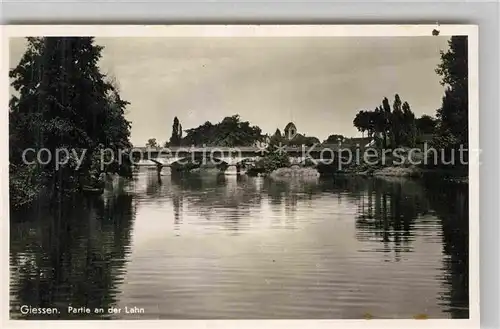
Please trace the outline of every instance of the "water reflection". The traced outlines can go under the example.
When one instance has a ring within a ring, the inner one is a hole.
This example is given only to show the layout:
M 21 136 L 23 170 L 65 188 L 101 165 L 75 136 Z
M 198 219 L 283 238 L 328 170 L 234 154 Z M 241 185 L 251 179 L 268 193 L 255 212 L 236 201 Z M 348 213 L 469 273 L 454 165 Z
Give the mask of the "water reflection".
M 429 195 L 429 201 L 440 220 L 442 228 L 442 232 L 443 252 L 445 256 L 443 263 L 443 270 L 445 278 L 444 284 L 448 287 L 448 292 L 442 298 L 444 304 L 448 306 L 447 311 L 451 313 L 454 318 L 469 318 L 469 292 L 468 288 L 469 276 L 469 222 L 468 185 L 460 184 L 437 184 L 432 180 L 427 183 L 427 191 Z
M 368 181 L 365 191 L 360 197 L 360 201 L 358 206 L 359 212 L 356 223 L 359 230 L 358 235 L 358 239 L 376 240 L 381 241 L 383 245 L 382 251 L 387 252 L 394 251 L 394 261 L 400 261 L 402 252 L 411 252 L 411 241 L 414 239 L 413 234 L 415 221 L 428 211 L 428 203 L 425 199 L 422 186 L 413 181 L 401 180 L 403 181 L 388 182 L 380 180 Z M 432 223 L 422 224 L 421 230 L 436 230 Z
M 62 314 L 54 315 L 59 318 L 72 317 L 66 313 L 68 304 L 75 307 L 106 308 L 116 303 L 116 298 L 123 280 L 125 265 L 129 251 L 134 210 L 132 195 L 119 194 L 104 200 L 90 197 L 76 197 L 47 210 L 40 205 L 20 213 L 11 214 L 11 250 L 10 254 L 12 302 L 11 309 L 16 310 L 22 305 L 28 305 L 34 307 L 58 307 Z M 46 319 L 47 315 L 28 315 L 29 317 Z M 100 317 L 95 314 L 89 314 L 88 317 Z
M 145 308 L 145 314 L 119 314 L 117 318 L 163 319 L 182 318 L 361 318 L 365 312 L 380 318 L 406 318 L 423 313 L 431 317 L 468 317 L 468 209 L 467 186 L 444 185 L 436 181 L 383 180 L 354 177 L 303 181 L 291 180 L 277 181 L 261 178 L 200 174 L 163 176 L 160 181 L 154 172 L 139 172 L 132 185 L 122 182 L 103 198 L 77 198 L 50 210 L 39 208 L 11 215 L 11 314 L 19 317 L 19 305 L 65 307 L 69 304 L 94 308 L 136 306 Z M 90 314 L 86 317 L 99 317 L 103 315 Z

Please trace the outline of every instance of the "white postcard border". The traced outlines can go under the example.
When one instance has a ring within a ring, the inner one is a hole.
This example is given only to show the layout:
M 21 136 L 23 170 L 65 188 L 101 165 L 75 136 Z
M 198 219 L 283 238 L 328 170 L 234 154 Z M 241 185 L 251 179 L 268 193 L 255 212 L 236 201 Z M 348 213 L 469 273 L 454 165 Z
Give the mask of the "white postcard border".
M 9 38 L 32 36 L 85 36 L 108 37 L 290 37 L 350 37 L 359 36 L 374 37 L 378 36 L 393 37 L 431 36 L 434 29 L 439 30 L 441 36 L 468 35 L 469 69 L 469 139 L 470 149 L 479 151 L 479 134 L 478 25 L 472 25 L 239 25 L 9 25 L 0 26 L 2 60 L 1 65 L 1 95 L 0 99 L 4 102 L 0 119 L 2 126 L 0 140 L 0 169 L 1 195 L 0 199 L 1 221 L 0 225 L 2 246 L 1 262 L 5 265 L 9 265 L 9 230 L 8 137 L 9 65 Z M 105 327 L 121 329 L 136 327 L 153 328 L 173 327 L 186 329 L 197 328 L 302 328 L 306 326 L 321 328 L 336 326 L 344 328 L 359 328 L 363 327 L 380 328 L 439 328 L 450 325 L 454 328 L 464 328 L 479 327 L 479 161 L 469 164 L 469 313 L 470 319 L 438 320 L 299 320 L 128 320 L 100 321 L 96 320 L 44 321 L 9 320 L 9 279 L 10 275 L 8 266 L 2 266 L 0 280 L 4 301 L 1 305 L 2 328 L 18 328 L 35 327 L 39 328 L 96 327 Z

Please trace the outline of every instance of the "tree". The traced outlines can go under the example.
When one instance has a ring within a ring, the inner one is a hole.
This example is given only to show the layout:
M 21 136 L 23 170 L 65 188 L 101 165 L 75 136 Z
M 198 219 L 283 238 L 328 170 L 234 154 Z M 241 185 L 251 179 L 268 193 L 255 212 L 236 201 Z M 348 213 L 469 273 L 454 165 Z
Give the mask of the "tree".
M 103 123 L 103 128 L 106 132 L 108 142 L 110 143 L 105 146 L 115 155 L 112 159 L 106 159 L 107 166 L 106 164 L 104 171 L 106 172 L 117 173 L 122 176 L 131 177 L 132 173 L 132 166 L 130 157 L 119 152 L 123 150 L 131 149 L 132 145 L 130 141 L 130 134 L 131 124 L 125 117 L 125 109 L 130 103 L 120 98 L 120 96 L 118 83 L 114 77 L 110 77 L 108 80 L 113 89 L 109 92 L 107 96 L 109 107 L 106 117 Z
M 368 130 L 368 134 L 370 137 L 372 132 L 373 134 L 373 117 L 372 113 L 367 111 L 362 110 L 358 112 L 353 121 L 354 126 L 358 129 L 358 131 L 362 132 L 364 138 L 364 132 Z
M 328 144 L 335 144 L 339 142 L 339 140 L 342 141 L 346 138 L 342 135 L 338 134 L 333 134 L 329 136 L 328 137 L 323 143 Z
M 442 78 L 441 83 L 446 89 L 441 108 L 437 110 L 437 117 L 440 121 L 441 129 L 453 135 L 453 139 L 457 139 L 460 144 L 468 145 L 468 41 L 466 36 L 452 36 L 448 43 L 449 47 L 447 52 L 441 52 L 441 62 L 436 71 Z
M 210 145 L 216 128 L 211 122 L 208 121 L 201 125 L 196 128 L 186 130 L 186 135 L 182 142 L 188 145 L 201 145 L 205 144 Z
M 216 129 L 213 142 L 219 146 L 227 146 L 231 147 L 240 146 L 251 146 L 261 138 L 261 129 L 256 126 L 250 126 L 249 121 L 241 121 L 239 115 L 232 115 L 234 116 L 224 118 L 216 127 Z
M 392 111 L 387 97 L 383 98 L 382 105 L 371 111 L 359 111 L 353 121 L 354 126 L 361 132 L 367 131 L 369 137 L 376 135 L 379 142 L 382 135 L 382 147 L 387 148 L 389 138 L 392 147 L 404 146 L 411 146 L 415 144 L 416 130 L 415 116 L 411 110 L 408 102 L 402 103 L 400 96 L 396 93 Z
M 311 146 L 315 144 L 319 144 L 320 143 L 319 139 L 315 137 L 302 135 L 297 133 L 294 136 L 291 140 L 281 142 L 284 144 L 298 146 Z
M 416 126 L 418 134 L 430 134 L 434 133 L 436 126 L 436 120 L 430 116 L 428 115 L 422 115 L 420 118 L 416 119 Z
M 403 125 L 403 112 L 401 107 L 402 103 L 399 95 L 396 93 L 395 98 L 393 105 L 393 109 L 391 117 L 391 127 L 390 131 L 391 139 L 391 145 L 395 148 L 401 145 L 402 141 Z
M 404 136 L 402 141 L 403 145 L 410 147 L 414 147 L 415 145 L 417 132 L 415 118 L 414 114 L 411 110 L 408 102 L 404 102 L 402 107 L 403 113 L 403 128 L 404 134 L 401 134 Z
M 99 70 L 98 63 L 101 56 L 102 47 L 95 45 L 92 37 L 48 37 L 44 38 L 28 38 L 27 49 L 17 66 L 9 72 L 13 87 L 19 95 L 11 97 L 9 119 L 10 147 L 10 167 L 12 182 L 18 178 L 16 174 L 29 170 L 29 179 L 25 181 L 25 186 L 49 187 L 53 191 L 60 191 L 74 188 L 93 181 L 101 169 L 101 163 L 96 155 L 105 148 L 115 149 L 129 146 L 130 123 L 125 120 L 123 111 L 128 103 L 120 98 L 118 92 L 113 85 Z M 37 150 L 44 148 L 54 155 L 58 149 L 71 149 L 81 152 L 86 151 L 77 171 L 75 157 L 70 157 L 67 164 L 59 168 L 54 157 L 44 165 L 38 161 L 33 165 L 28 165 L 22 161 L 21 154 L 26 148 L 33 148 Z M 126 164 L 105 168 L 104 170 L 117 171 Z
M 453 150 L 459 148 L 462 144 L 466 150 L 468 147 L 468 41 L 466 36 L 452 36 L 448 43 L 449 47 L 447 52 L 441 51 L 441 62 L 436 69 L 436 73 L 442 77 L 441 83 L 445 88 L 445 93 L 442 100 L 442 106 L 438 109 L 436 115 L 437 119 L 436 128 L 437 132 L 434 136 L 431 142 L 432 146 L 443 151 L 446 157 L 450 157 Z M 462 166 L 455 163 L 454 168 L 459 168 Z M 437 166 L 442 163 L 436 163 Z
M 275 132 L 273 135 L 270 139 L 269 147 L 273 146 L 278 145 L 281 143 L 282 145 L 285 141 L 285 140 L 280 130 L 278 129 L 277 128 Z
M 227 147 L 246 146 L 251 146 L 262 139 L 261 129 L 256 126 L 251 126 L 248 121 L 241 121 L 239 115 L 232 115 L 234 116 L 224 118 L 221 122 L 214 124 L 208 121 L 196 128 L 186 130 L 186 136 L 183 140 L 183 142 L 189 145 L 225 146 Z
M 377 132 L 379 132 L 383 134 L 383 147 L 385 148 L 387 147 L 387 143 L 388 131 L 390 130 L 391 114 L 391 110 L 389 102 L 386 96 L 383 100 L 382 105 L 383 106 L 379 108 L 379 115 L 377 129 L 378 127 Z M 399 96 L 396 97 L 399 99 Z
M 152 148 L 156 148 L 160 145 L 157 142 L 156 138 L 152 138 L 148 139 L 148 140 L 146 144 L 146 147 Z
M 182 136 L 182 126 L 181 126 L 177 117 L 174 117 L 172 128 L 172 133 L 169 141 L 169 145 L 172 146 L 178 146 L 181 144 Z
M 269 173 L 277 169 L 282 168 L 289 167 L 290 161 L 288 154 L 284 152 L 277 152 L 273 151 L 266 154 L 263 158 L 258 161 L 257 166 L 264 169 L 264 172 Z
M 415 125 L 416 123 L 418 133 L 421 134 L 432 134 L 436 128 L 436 120 L 432 117 L 429 115 L 424 114 L 419 118 L 415 120 Z
M 31 37 L 27 39 L 27 48 L 16 68 L 10 70 L 9 76 L 12 80 L 11 85 L 20 96 L 12 96 L 9 103 L 9 150 L 10 164 L 19 165 L 22 159 L 21 156 L 23 151 L 28 147 L 38 148 L 42 142 L 42 136 L 41 132 L 43 121 L 42 113 L 35 111 L 35 105 L 37 101 L 37 94 L 40 87 L 42 74 L 41 59 L 44 49 L 44 40 L 41 38 L 35 38 Z

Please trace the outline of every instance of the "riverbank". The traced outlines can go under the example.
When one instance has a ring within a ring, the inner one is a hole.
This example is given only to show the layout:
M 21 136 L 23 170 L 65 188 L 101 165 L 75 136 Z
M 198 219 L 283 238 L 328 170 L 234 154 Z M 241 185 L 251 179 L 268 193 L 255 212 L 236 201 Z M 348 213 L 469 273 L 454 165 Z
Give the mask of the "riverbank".
M 300 177 L 314 177 L 345 176 L 371 177 L 388 178 L 388 177 L 417 179 L 428 177 L 434 177 L 437 179 L 458 183 L 468 183 L 468 176 L 466 172 L 455 169 L 438 169 L 424 168 L 417 166 L 377 166 L 359 165 L 361 166 L 352 167 L 341 170 L 331 167 L 320 167 L 316 168 L 308 167 L 285 167 L 276 169 L 270 172 L 266 172 L 262 170 L 252 168 L 246 173 L 250 176 L 261 176 L 275 178 Z
M 418 178 L 433 177 L 437 179 L 440 179 L 456 183 L 468 184 L 468 175 L 466 175 L 462 172 L 454 169 L 434 169 L 422 168 L 415 166 L 411 166 L 409 167 L 387 167 L 383 168 L 373 171 L 372 177 L 395 177 Z
M 120 176 L 117 174 L 102 173 L 98 175 L 91 175 L 83 176 L 79 179 L 73 176 L 65 176 L 61 179 L 62 183 L 53 178 L 49 178 L 47 173 L 42 171 L 37 171 L 35 166 L 11 166 L 9 174 L 9 198 L 10 208 L 15 209 L 25 207 L 29 207 L 33 202 L 43 200 L 43 202 L 50 202 L 64 199 L 80 193 L 84 195 L 99 195 L 103 194 L 106 183 Z
M 427 177 L 433 177 L 457 183 L 468 183 L 468 176 L 462 171 L 454 169 L 437 169 L 423 168 L 416 166 L 411 166 L 405 167 L 401 166 L 371 167 L 361 166 L 359 167 L 335 172 L 331 175 L 362 176 L 383 178 L 388 177 L 414 178 L 415 179 Z

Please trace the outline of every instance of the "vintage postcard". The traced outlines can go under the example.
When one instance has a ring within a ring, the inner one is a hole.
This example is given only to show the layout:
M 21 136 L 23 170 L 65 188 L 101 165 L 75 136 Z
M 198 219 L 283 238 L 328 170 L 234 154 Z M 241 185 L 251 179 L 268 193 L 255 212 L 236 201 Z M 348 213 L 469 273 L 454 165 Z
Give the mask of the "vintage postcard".
M 288 327 L 310 325 L 314 327 L 440 327 L 447 324 L 468 329 L 479 325 L 479 243 L 478 44 L 477 25 L 308 25 L 46 26 L 3 26 L 2 31 L 2 133 L 2 207 L 4 255 L 5 293 L 9 308 L 3 316 L 8 326 L 40 320 L 40 326 L 52 327 L 65 320 L 110 320 L 107 324 L 146 326 Z M 112 320 L 149 320 L 121 322 Z

